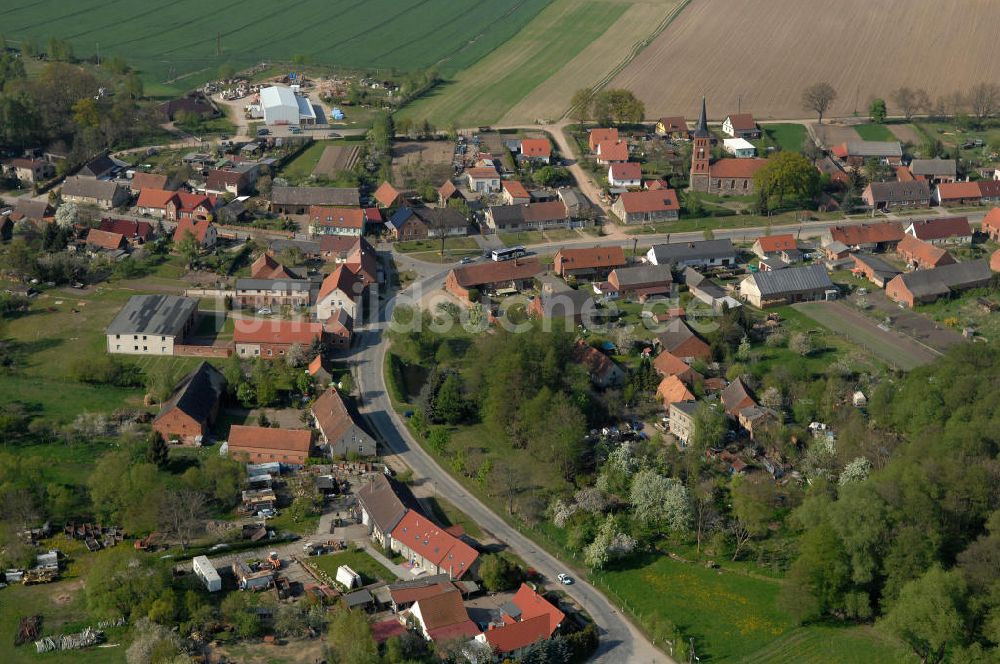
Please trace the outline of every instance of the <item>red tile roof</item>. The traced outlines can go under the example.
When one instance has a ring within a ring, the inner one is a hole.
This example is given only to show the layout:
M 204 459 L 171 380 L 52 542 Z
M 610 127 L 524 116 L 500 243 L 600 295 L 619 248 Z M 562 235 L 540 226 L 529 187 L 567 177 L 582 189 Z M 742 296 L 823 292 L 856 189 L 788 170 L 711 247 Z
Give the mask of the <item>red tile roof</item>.
M 619 246 L 580 248 L 559 249 L 554 258 L 556 270 L 560 274 L 566 269 L 583 269 L 617 267 L 624 266 L 626 262 L 623 248 Z
M 374 199 L 383 207 L 390 207 L 395 204 L 397 200 L 402 194 L 388 182 L 383 182 L 373 194 Z
M 443 581 L 436 583 L 422 586 L 390 589 L 390 597 L 395 604 L 409 604 L 447 592 L 453 592 L 457 590 L 450 581 Z
M 506 180 L 501 183 L 502 189 L 506 191 L 510 196 L 516 199 L 524 198 L 526 199 L 530 199 L 530 195 L 521 182 L 513 180 Z
M 466 171 L 469 176 L 475 179 L 495 179 L 499 177 L 499 175 L 495 168 L 491 167 L 475 167 L 469 169 Z
M 1000 230 L 1000 208 L 994 207 L 984 217 L 981 228 L 985 233 L 992 229 L 995 232 Z
M 694 396 L 681 379 L 676 376 L 666 376 L 656 388 L 656 396 L 660 398 L 664 406 L 668 406 L 673 403 L 677 403 L 681 401 L 695 401 Z
M 757 128 L 756 122 L 754 120 L 752 114 L 746 113 L 728 115 L 728 117 L 733 128 L 738 131 L 751 131 Z
M 916 238 L 908 234 L 898 244 L 896 250 L 899 255 L 909 262 L 915 263 L 919 268 L 926 269 L 956 262 L 949 252 L 942 248 Z
M 428 561 L 450 574 L 455 578 L 459 578 L 470 569 L 478 557 L 478 553 L 468 545 L 447 533 L 421 514 L 410 509 L 391 533 L 393 538 Z
M 918 220 L 912 221 L 913 234 L 916 238 L 926 241 L 956 237 L 968 237 L 972 236 L 972 230 L 966 217 L 949 217 Z
M 153 228 L 150 223 L 143 221 L 136 221 L 130 220 L 105 218 L 101 220 L 100 227 L 101 230 L 124 235 L 127 238 L 137 238 L 143 241 L 149 240 L 153 233 Z
M 982 193 L 978 182 L 953 182 L 951 183 L 941 183 L 938 187 L 937 191 L 939 200 L 943 202 L 953 200 L 959 200 L 981 198 Z
M 124 235 L 117 233 L 91 228 L 88 232 L 86 239 L 86 244 L 105 249 L 112 250 L 122 248 L 126 243 Z
M 762 236 L 758 237 L 756 241 L 759 245 L 761 250 L 766 253 L 778 252 L 795 249 L 797 248 L 797 243 L 795 237 L 791 234 L 780 234 L 778 235 Z
M 636 162 L 617 162 L 610 165 L 609 173 L 611 180 L 642 180 L 642 172 L 641 165 Z
M 590 130 L 588 138 L 589 147 L 592 152 L 596 151 L 600 143 L 605 142 L 617 142 L 619 139 L 619 133 L 617 128 L 596 128 Z
M 992 253 L 990 260 L 990 269 L 995 272 L 1000 272 L 1000 249 L 999 249 Z
M 459 637 L 473 638 L 480 633 L 478 627 L 470 620 L 462 599 L 461 593 L 453 589 L 419 600 L 416 604 L 423 622 L 423 626 L 432 641 L 444 641 Z
M 251 449 L 295 452 L 307 456 L 310 450 L 311 440 L 311 431 L 304 429 L 289 429 L 253 426 L 231 425 L 228 437 L 228 445 L 230 455 L 238 451 Z
M 173 199 L 177 192 L 159 189 L 144 188 L 140 192 L 136 205 L 141 208 L 160 209 L 165 209 L 168 203 Z
M 320 206 L 310 206 L 308 213 L 310 222 L 315 225 L 333 228 L 341 228 L 362 231 L 366 220 L 365 210 L 358 208 L 347 208 Z
M 320 430 L 329 441 L 339 440 L 354 426 L 354 422 L 339 392 L 335 388 L 330 387 L 316 399 L 311 409 Z
M 573 362 L 585 366 L 591 375 L 603 378 L 617 366 L 612 359 L 602 352 L 593 347 L 581 338 L 573 347 L 572 356 Z
M 201 221 L 190 218 L 182 218 L 178 223 L 173 236 L 173 241 L 178 242 L 183 238 L 186 232 L 190 232 L 200 244 L 204 244 L 207 229 L 212 226 L 211 222 L 201 220 Z
M 665 132 L 686 132 L 688 129 L 685 118 L 681 116 L 672 116 L 668 117 L 659 118 L 658 124 L 663 124 Z
M 651 190 L 623 193 L 620 198 L 623 207 L 626 213 L 642 213 L 666 211 L 678 211 L 680 207 L 676 191 L 671 189 Z
M 317 299 L 322 300 L 328 295 L 338 290 L 349 296 L 353 299 L 361 294 L 364 288 L 363 280 L 347 267 L 346 264 L 341 264 L 329 275 L 323 280 Z
M 548 616 L 548 636 L 551 636 L 565 619 L 565 613 L 545 599 L 526 584 L 522 584 L 511 600 L 521 611 L 521 622 L 540 616 Z
M 458 190 L 454 183 L 449 179 L 444 182 L 437 190 L 439 195 L 444 198 L 449 198 L 458 193 Z
M 548 620 L 546 616 L 540 615 L 530 619 L 508 623 L 500 627 L 487 630 L 483 635 L 491 648 L 501 654 L 513 652 L 537 642 L 548 638 Z
M 1000 181 L 992 180 L 980 180 L 978 183 L 982 197 L 987 198 L 996 198 L 1000 197 Z
M 491 261 L 454 268 L 453 273 L 458 284 L 464 288 L 472 288 L 488 284 L 527 279 L 543 272 L 545 267 L 536 260 L 516 259 L 516 260 L 497 262 Z
M 256 319 L 238 319 L 234 321 L 233 343 L 294 344 L 308 346 L 321 337 L 323 329 L 321 323 L 313 323 L 300 320 L 268 320 Z
M 710 176 L 714 178 L 752 178 L 756 173 L 759 170 L 767 164 L 767 160 L 759 158 L 744 159 L 730 158 L 724 158 L 715 162 L 710 165 Z
M 663 376 L 676 376 L 688 384 L 702 376 L 690 366 L 678 357 L 665 349 L 655 359 L 653 363 L 654 368 Z
M 523 155 L 530 157 L 541 157 L 548 158 L 551 154 L 551 146 L 548 139 L 544 138 L 527 138 L 521 140 L 520 150 Z
M 393 637 L 397 636 L 401 637 L 407 633 L 407 628 L 394 618 L 391 618 L 386 620 L 374 623 L 371 626 L 372 638 L 378 643 L 382 643 Z
M 598 160 L 609 162 L 618 161 L 623 162 L 628 161 L 629 157 L 628 145 L 624 142 L 614 141 L 603 141 L 597 147 Z
M 267 252 L 265 252 L 253 262 L 250 268 L 250 277 L 256 279 L 286 279 L 297 278 Z
M 184 212 L 189 212 L 193 211 L 199 207 L 203 207 L 210 211 L 214 210 L 217 198 L 213 196 L 201 194 L 185 192 L 175 192 L 179 211 Z
M 904 232 L 901 223 L 897 221 L 888 221 L 879 223 L 843 226 L 835 226 L 830 228 L 831 240 L 841 242 L 849 247 L 853 246 L 886 242 L 898 242 L 903 238 Z
M 168 183 L 168 177 L 162 174 L 148 173 L 135 173 L 130 182 L 130 188 L 134 190 L 154 189 L 165 190 Z

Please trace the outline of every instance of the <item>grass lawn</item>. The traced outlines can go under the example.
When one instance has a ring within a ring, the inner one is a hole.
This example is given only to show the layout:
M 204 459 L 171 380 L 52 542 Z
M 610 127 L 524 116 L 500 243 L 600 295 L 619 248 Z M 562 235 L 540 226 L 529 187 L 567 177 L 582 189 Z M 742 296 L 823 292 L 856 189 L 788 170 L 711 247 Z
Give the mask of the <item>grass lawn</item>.
M 677 221 L 622 227 L 623 231 L 628 235 L 658 234 L 704 230 L 765 227 L 769 225 L 774 226 L 792 225 L 798 223 L 802 223 L 803 219 L 810 220 L 844 219 L 843 215 L 839 213 L 829 213 L 810 211 L 793 211 L 774 215 L 770 217 L 755 215 L 736 215 L 724 217 L 684 218 Z
M 996 304 L 1000 304 L 1000 294 L 995 289 L 983 288 L 961 293 L 959 297 L 953 298 L 943 298 L 931 304 L 921 305 L 916 308 L 916 312 L 930 317 L 937 321 L 949 326 L 960 327 L 970 326 L 974 328 L 978 333 L 990 341 L 1000 339 L 1000 315 L 988 311 L 979 305 L 978 298 L 983 298 Z
M 496 235 L 505 246 L 510 247 L 519 245 L 542 244 L 547 242 L 545 235 L 540 231 L 524 231 L 520 232 L 501 232 Z
M 806 129 L 802 124 L 786 123 L 761 125 L 763 129 L 770 139 L 775 143 L 784 151 L 791 151 L 795 152 L 800 151 L 806 136 Z
M 293 521 L 290 515 L 290 510 L 286 509 L 280 509 L 278 516 L 267 519 L 268 526 L 280 532 L 289 532 L 305 536 L 310 535 L 316 532 L 321 515 L 317 514 L 308 516 L 299 521 Z
M 622 603 L 643 621 L 654 615 L 660 615 L 674 622 L 684 634 L 694 637 L 697 653 L 703 662 L 742 662 L 757 664 L 783 662 L 802 664 L 846 664 L 908 662 L 897 647 L 865 627 L 796 626 L 793 620 L 776 607 L 781 581 L 709 569 L 698 564 L 678 562 L 663 555 L 643 564 L 625 569 L 610 569 L 595 576 L 603 588 L 613 587 L 612 599 Z
M 332 145 L 334 141 L 325 141 L 315 141 L 281 169 L 279 176 L 295 181 L 300 181 L 309 177 L 321 158 L 324 151 L 327 146 Z
M 27 586 L 16 584 L 0 590 L 0 630 L 5 636 L 0 642 L 0 660 L 6 664 L 35 663 L 41 660 L 68 664 L 98 662 L 123 661 L 127 643 L 122 640 L 128 628 L 114 628 L 106 632 L 107 642 L 123 644 L 118 648 L 106 649 L 94 648 L 80 651 L 54 652 L 39 657 L 32 642 L 14 648 L 13 640 L 20 617 L 37 614 L 42 616 L 41 634 L 48 636 L 78 632 L 88 625 L 96 625 L 87 612 L 84 588 L 81 578 L 103 552 L 89 553 L 83 543 L 58 535 L 42 543 L 65 553 L 69 560 L 58 582 L 50 584 Z M 131 546 L 127 541 L 123 546 Z
M 446 250 L 444 257 L 438 251 L 426 252 L 419 252 L 407 254 L 412 258 L 425 262 L 441 264 L 449 264 L 454 263 L 465 257 L 479 257 L 482 253 L 479 248 L 466 250 Z
M 578 231 L 571 229 L 557 229 L 551 230 L 544 231 L 544 234 L 550 241 L 555 242 L 569 240 L 576 240 L 581 239 L 581 235 Z
M 433 237 L 428 239 L 397 242 L 393 245 L 395 250 L 401 253 L 430 252 L 438 253 L 441 249 L 441 240 Z M 445 239 L 444 248 L 446 252 L 450 250 L 458 250 L 465 251 L 478 250 L 479 246 L 472 237 L 450 237 Z
M 454 504 L 439 496 L 421 499 L 429 505 L 433 516 L 438 525 L 446 528 L 455 525 L 460 525 L 471 538 L 479 540 L 484 533 L 477 523 L 461 512 Z
M 882 124 L 870 123 L 858 125 L 853 127 L 863 140 L 870 141 L 894 141 L 898 140 L 888 127 Z
M 868 626 L 839 626 L 811 625 L 793 629 L 767 646 L 747 656 L 736 660 L 740 664 L 895 664 L 917 661 L 899 646 L 889 641 L 880 633 Z
M 379 581 L 392 582 L 396 580 L 396 576 L 389 570 L 363 550 L 350 550 L 342 552 L 311 557 L 306 560 L 326 573 L 332 578 L 336 578 L 337 568 L 345 564 L 361 576 L 363 585 L 367 585 Z

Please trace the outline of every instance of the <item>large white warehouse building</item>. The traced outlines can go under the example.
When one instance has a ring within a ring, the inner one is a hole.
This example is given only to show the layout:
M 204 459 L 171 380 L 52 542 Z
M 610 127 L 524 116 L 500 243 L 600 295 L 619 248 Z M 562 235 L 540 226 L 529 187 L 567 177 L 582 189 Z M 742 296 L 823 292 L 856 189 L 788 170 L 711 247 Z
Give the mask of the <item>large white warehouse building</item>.
M 271 86 L 260 89 L 260 104 L 264 119 L 266 125 L 287 125 L 316 124 L 316 115 L 314 109 L 308 98 L 296 95 L 288 86 Z

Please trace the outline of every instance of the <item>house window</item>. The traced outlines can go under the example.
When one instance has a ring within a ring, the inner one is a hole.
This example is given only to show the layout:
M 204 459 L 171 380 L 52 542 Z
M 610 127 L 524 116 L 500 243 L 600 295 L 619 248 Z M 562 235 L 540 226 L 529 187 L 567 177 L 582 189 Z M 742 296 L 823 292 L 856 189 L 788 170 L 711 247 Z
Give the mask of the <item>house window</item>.
M 273 354 L 271 349 L 268 349 L 267 351 L 267 355 L 270 356 Z

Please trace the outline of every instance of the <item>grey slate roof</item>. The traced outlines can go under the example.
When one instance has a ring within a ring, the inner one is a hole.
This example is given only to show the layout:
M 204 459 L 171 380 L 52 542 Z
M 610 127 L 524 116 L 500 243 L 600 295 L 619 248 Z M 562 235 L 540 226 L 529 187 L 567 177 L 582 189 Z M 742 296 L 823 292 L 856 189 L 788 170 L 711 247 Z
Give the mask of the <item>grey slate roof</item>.
M 310 280 L 280 279 L 263 279 L 241 278 L 236 281 L 236 291 L 249 290 L 266 290 L 296 292 L 309 291 L 313 284 Z
M 703 259 L 735 258 L 736 253 L 731 240 L 725 239 L 697 241 L 680 243 L 658 244 L 653 246 L 652 250 L 658 264 L 664 264 Z
M 103 176 L 115 168 L 116 164 L 109 156 L 105 154 L 97 157 L 91 160 L 84 165 L 79 172 L 80 175 L 95 178 Z
M 901 144 L 897 141 L 869 141 L 857 140 L 847 142 L 847 151 L 850 156 L 867 157 L 902 157 L 903 152 Z
M 372 522 L 383 533 L 388 534 L 395 528 L 405 515 L 407 509 L 416 507 L 416 502 L 408 488 L 392 479 L 380 474 L 358 488 L 355 493 L 360 504 L 368 514 Z
M 315 241 L 311 241 L 284 239 L 275 239 L 270 242 L 270 249 L 276 252 L 280 252 L 287 248 L 297 248 L 306 255 L 318 255 L 321 250 L 320 243 Z
M 113 200 L 119 188 L 118 184 L 110 180 L 99 180 L 80 177 L 70 177 L 65 180 L 61 191 L 64 196 L 74 196 L 92 198 L 99 200 Z
M 272 204 L 281 205 L 297 205 L 301 206 L 320 205 L 352 207 L 360 206 L 360 196 L 357 188 L 309 187 L 273 187 L 270 200 Z
M 854 255 L 855 260 L 860 262 L 869 267 L 876 275 L 880 276 L 884 279 L 889 279 L 896 275 L 901 273 L 902 271 L 879 257 L 868 254 L 863 254 L 859 253 Z
M 672 273 L 670 267 L 666 265 L 654 265 L 648 264 L 615 269 L 615 272 L 621 288 L 625 288 L 635 285 L 643 285 L 656 282 L 660 282 L 664 284 L 670 284 L 672 281 Z
M 693 268 L 687 266 L 683 273 L 685 283 L 691 291 L 699 291 L 714 299 L 720 299 L 726 296 L 724 289 L 716 283 L 704 275 Z
M 155 419 L 159 419 L 172 410 L 178 409 L 200 423 L 205 423 L 209 420 L 216 404 L 221 398 L 226 388 L 227 383 L 223 374 L 209 363 L 203 361 L 197 368 L 181 380 L 171 398 L 167 401 Z
M 954 289 L 971 288 L 989 282 L 992 276 L 987 260 L 977 260 L 947 265 L 927 270 L 919 270 L 902 274 L 896 277 L 902 279 L 908 290 L 918 297 L 926 295 L 944 294 Z
M 684 401 L 680 402 L 675 402 L 671 404 L 671 409 L 675 408 L 689 416 L 694 416 L 699 406 L 699 402 L 695 401 Z
M 955 176 L 957 172 L 957 165 L 956 160 L 935 158 L 936 159 L 914 159 L 910 164 L 910 169 L 913 175 L 932 176 Z
M 754 281 L 762 296 L 781 295 L 791 293 L 835 288 L 826 270 L 820 264 L 800 267 L 791 267 L 780 270 L 754 273 L 747 278 Z
M 431 229 L 442 228 L 466 228 L 469 224 L 468 220 L 456 209 L 451 207 L 441 208 L 435 208 L 419 207 L 414 209 L 414 213 Z
M 171 295 L 141 295 L 131 297 L 106 330 L 106 334 L 122 334 L 129 335 L 142 334 L 160 336 L 178 336 L 182 331 L 185 324 L 196 312 L 199 303 L 196 299 Z
M 926 181 L 914 181 L 903 182 L 872 182 L 870 185 L 874 201 L 899 202 L 906 202 L 918 200 L 929 201 L 930 197 L 930 190 Z

